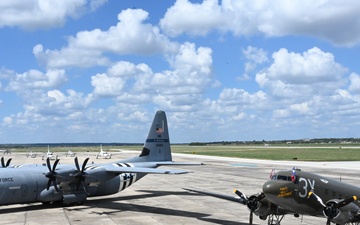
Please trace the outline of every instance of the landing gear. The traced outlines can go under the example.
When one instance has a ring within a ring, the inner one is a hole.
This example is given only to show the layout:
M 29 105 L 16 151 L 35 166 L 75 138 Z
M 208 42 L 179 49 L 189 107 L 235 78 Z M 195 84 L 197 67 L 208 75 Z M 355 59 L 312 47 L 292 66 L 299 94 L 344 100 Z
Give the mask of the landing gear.
M 268 225 L 280 225 L 280 223 L 284 217 L 284 215 L 269 215 L 268 218 Z

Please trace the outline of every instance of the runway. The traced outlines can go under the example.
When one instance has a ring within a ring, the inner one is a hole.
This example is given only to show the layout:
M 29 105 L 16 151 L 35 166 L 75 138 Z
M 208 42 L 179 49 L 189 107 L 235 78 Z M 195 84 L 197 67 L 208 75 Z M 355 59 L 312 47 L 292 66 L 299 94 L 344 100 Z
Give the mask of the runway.
M 103 197 L 91 198 L 83 205 L 76 206 L 42 205 L 41 203 L 20 205 L 0 206 L 0 224 L 10 224 L 14 225 L 27 224 L 63 224 L 80 225 L 91 224 L 102 225 L 125 224 L 138 225 L 161 224 L 165 225 L 190 224 L 218 224 L 239 225 L 248 224 L 249 211 L 244 205 L 186 191 L 182 188 L 189 188 L 205 190 L 234 196 L 233 189 L 238 189 L 248 195 L 254 194 L 261 191 L 262 185 L 269 178 L 269 174 L 273 167 L 277 170 L 290 169 L 295 165 L 305 171 L 314 172 L 327 176 L 340 179 L 344 182 L 359 185 L 360 162 L 321 162 L 275 161 L 240 159 L 192 155 L 173 154 L 173 161 L 191 161 L 202 162 L 206 165 L 198 166 L 178 166 L 177 169 L 184 169 L 194 172 L 181 175 L 148 175 L 127 189 L 117 194 Z M 326 219 L 305 216 L 297 218 L 287 215 L 281 224 L 291 225 L 304 224 L 312 225 L 325 224 Z M 94 155 L 90 157 L 90 162 L 101 163 L 109 162 L 134 156 L 139 152 L 124 151 L 117 155 L 113 155 L 112 159 L 96 159 Z M 14 164 L 23 163 L 44 163 L 40 157 L 34 158 L 26 158 L 25 154 L 13 154 L 4 157 L 12 156 Z M 59 154 L 60 163 L 73 163 L 73 158 Z M 267 224 L 267 223 L 254 216 L 254 224 Z M 90 156 L 84 153 L 78 155 L 80 161 Z

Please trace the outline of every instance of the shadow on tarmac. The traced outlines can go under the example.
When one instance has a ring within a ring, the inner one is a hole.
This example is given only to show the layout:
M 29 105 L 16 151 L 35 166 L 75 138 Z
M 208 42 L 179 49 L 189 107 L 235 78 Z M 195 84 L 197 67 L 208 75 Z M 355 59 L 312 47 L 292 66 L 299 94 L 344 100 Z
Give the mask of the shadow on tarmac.
M 102 215 L 104 214 L 109 215 L 125 211 L 131 211 L 136 212 L 158 214 L 165 215 L 186 217 L 200 219 L 198 220 L 209 222 L 216 224 L 237 225 L 245 225 L 245 223 L 240 223 L 236 221 L 230 221 L 207 218 L 212 214 L 200 213 L 179 209 L 173 209 L 155 206 L 149 206 L 126 202 L 123 201 L 139 200 L 172 195 L 181 196 L 190 196 L 198 194 L 185 191 L 163 191 L 141 190 L 137 190 L 137 192 L 141 192 L 145 194 L 109 197 L 104 197 L 96 199 L 89 199 L 82 205 L 65 205 L 58 203 L 44 205 L 40 203 L 34 203 L 23 205 L 4 206 L 7 208 L 0 207 L 0 215 L 3 214 L 14 213 L 24 211 L 34 211 L 45 210 L 51 208 L 62 208 L 67 211 L 80 211 L 91 208 L 95 209 L 90 213 Z M 99 208 L 101 210 L 95 210 Z

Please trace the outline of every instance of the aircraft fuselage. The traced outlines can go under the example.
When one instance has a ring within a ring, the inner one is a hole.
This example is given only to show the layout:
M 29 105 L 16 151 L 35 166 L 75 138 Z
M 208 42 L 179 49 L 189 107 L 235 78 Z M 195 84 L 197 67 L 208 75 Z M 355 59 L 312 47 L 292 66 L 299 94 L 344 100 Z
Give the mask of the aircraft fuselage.
M 274 175 L 273 179 L 264 183 L 263 188 L 263 192 L 270 201 L 280 207 L 299 214 L 306 214 L 316 216 L 323 216 L 323 207 L 310 199 L 309 198 L 309 193 L 312 192 L 321 198 L 324 203 L 333 200 L 347 199 L 353 196 L 360 196 L 360 188 L 353 185 L 347 184 L 334 179 L 324 177 L 319 175 L 296 170 L 295 174 L 291 171 L 282 171 Z M 358 207 L 360 207 L 360 201 L 356 199 L 353 203 Z M 295 175 L 292 180 L 291 177 Z
M 125 173 L 115 176 L 109 177 L 106 172 L 101 170 L 100 168 L 95 172 L 96 176 L 87 179 L 85 188 L 84 185 L 77 189 L 75 178 L 71 176 L 58 178 L 58 182 L 61 182 L 61 186 L 59 185 L 58 191 L 52 186 L 47 189 L 48 178 L 45 175 L 48 171 L 47 167 L 43 165 L 32 165 L 19 168 L 4 168 L 0 170 L 0 205 L 5 205 L 22 203 L 41 202 L 45 203 L 52 202 L 74 203 L 85 201 L 87 197 L 109 195 L 114 194 L 127 188 L 145 175 L 140 173 Z M 62 168 L 59 166 L 62 171 L 68 170 L 68 174 L 75 174 L 74 169 Z

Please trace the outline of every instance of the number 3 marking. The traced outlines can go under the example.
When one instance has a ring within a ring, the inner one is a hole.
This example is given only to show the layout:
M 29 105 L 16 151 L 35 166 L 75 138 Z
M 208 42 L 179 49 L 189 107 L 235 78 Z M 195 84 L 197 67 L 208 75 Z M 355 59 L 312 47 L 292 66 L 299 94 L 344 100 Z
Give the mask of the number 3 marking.
M 299 187 L 303 190 L 299 192 L 299 197 L 303 198 L 307 197 L 308 193 L 308 186 L 310 186 L 310 190 L 314 190 L 315 184 L 315 180 L 309 180 L 311 179 L 306 180 L 306 179 L 301 177 L 299 180 Z M 301 184 L 304 183 L 304 185 Z

